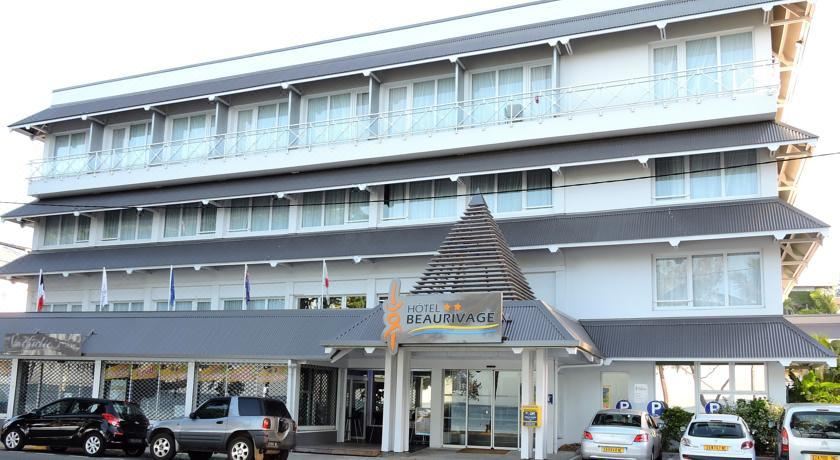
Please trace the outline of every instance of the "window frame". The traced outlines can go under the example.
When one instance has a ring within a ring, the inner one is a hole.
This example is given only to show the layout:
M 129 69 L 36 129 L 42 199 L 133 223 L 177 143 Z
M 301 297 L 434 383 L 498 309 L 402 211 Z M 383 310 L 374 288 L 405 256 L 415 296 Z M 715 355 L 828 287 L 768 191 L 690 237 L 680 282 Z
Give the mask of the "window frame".
M 385 118 L 389 118 L 390 111 L 388 109 L 391 101 L 390 96 L 392 89 L 406 88 L 406 107 L 401 112 L 412 112 L 415 108 L 413 104 L 414 100 L 414 96 L 413 91 L 415 84 L 423 83 L 434 82 L 434 102 L 428 108 L 435 113 L 434 121 L 437 122 L 438 118 L 437 110 L 441 103 L 438 101 L 439 91 L 439 84 L 440 80 L 449 79 L 457 79 L 454 74 L 438 74 L 393 82 L 389 82 L 381 86 L 379 94 L 379 98 L 380 108 L 385 108 L 379 112 L 385 114 Z M 381 127 L 387 135 L 396 136 L 419 132 L 436 131 L 439 127 L 435 126 L 430 129 L 414 129 L 414 121 L 409 113 L 404 113 L 405 120 L 403 130 L 390 133 L 390 123 L 386 122 L 386 125 Z M 457 97 L 457 85 L 455 88 L 455 100 L 446 104 L 457 106 L 458 102 Z M 456 113 L 455 122 L 452 126 L 445 126 L 444 129 L 454 128 L 458 121 Z
M 350 98 L 350 116 L 337 120 L 345 120 L 349 124 L 356 124 L 360 121 L 356 117 L 370 115 L 370 88 L 366 86 L 345 89 L 321 93 L 308 94 L 301 97 L 300 108 L 300 119 L 299 124 L 302 128 L 297 135 L 299 137 L 297 142 L 301 142 L 306 145 L 311 145 L 320 146 L 340 142 L 351 142 L 355 140 L 364 139 L 368 137 L 368 130 L 364 133 L 355 133 L 355 136 L 351 135 L 334 139 L 327 132 L 327 141 L 319 140 L 313 144 L 310 140 L 309 130 L 317 128 L 310 128 L 309 123 L 325 123 L 326 125 L 322 129 L 328 129 L 334 121 L 331 117 L 330 113 L 332 108 L 332 97 L 349 94 Z M 309 109 L 310 101 L 314 99 L 318 99 L 327 97 L 327 104 L 326 109 L 327 119 L 314 122 L 309 120 Z M 358 95 L 368 93 L 368 110 L 367 114 L 359 114 L 358 109 Z
M 660 253 L 652 255 L 652 290 L 653 310 L 684 310 L 689 311 L 735 309 L 759 309 L 764 308 L 766 302 L 764 273 L 764 253 L 763 249 L 745 248 L 720 251 L 707 250 L 709 251 L 685 253 Z M 723 260 L 723 268 L 724 304 L 719 306 L 694 306 L 693 285 L 693 257 L 722 256 Z M 760 297 L 759 302 L 753 305 L 730 305 L 729 274 L 729 257 L 737 255 L 757 255 L 759 262 L 758 272 L 759 286 L 758 292 Z M 661 301 L 657 299 L 658 285 L 657 269 L 656 267 L 657 261 L 663 259 L 686 259 L 687 275 L 686 274 L 687 300 Z M 687 305 L 666 305 L 668 303 L 685 302 Z
M 465 72 L 464 83 L 464 92 L 466 101 L 471 101 L 473 75 L 494 71 L 495 77 L 495 85 L 494 98 L 500 97 L 499 92 L 499 72 L 516 68 L 522 68 L 523 72 L 523 94 L 531 93 L 532 80 L 531 82 L 531 68 L 547 66 L 553 67 L 552 59 L 538 59 L 520 62 L 470 69 Z
M 276 98 L 258 102 L 233 106 L 229 108 L 229 114 L 233 115 L 228 117 L 227 135 L 233 135 L 234 151 L 238 154 L 244 154 L 265 151 L 260 149 L 240 149 L 239 146 L 240 135 L 244 133 L 255 133 L 261 130 L 269 130 L 273 129 L 279 131 L 283 128 L 290 130 L 290 111 L 291 103 L 289 98 Z M 276 107 L 274 121 L 276 126 L 273 128 L 257 128 L 259 108 L 272 105 Z M 251 111 L 250 122 L 253 128 L 246 131 L 239 131 L 240 113 L 244 111 Z M 287 104 L 286 116 L 287 120 L 285 126 L 279 123 L 281 113 L 279 106 L 283 104 Z M 286 140 L 286 144 L 283 148 L 288 148 L 292 140 L 290 135 Z
M 371 214 L 372 216 L 371 195 L 370 190 L 364 190 L 368 195 L 368 215 L 366 220 L 349 220 L 350 214 L 350 196 L 351 188 L 342 188 L 340 189 L 334 189 L 304 192 L 300 194 L 300 197 L 295 204 L 299 209 L 297 220 L 298 232 L 302 233 L 314 231 L 323 231 L 323 229 L 336 228 L 343 226 L 350 228 L 360 228 L 369 225 Z M 326 196 L 327 192 L 333 192 L 341 189 L 344 193 L 343 210 L 343 222 L 339 224 L 326 225 Z M 320 224 L 316 226 L 304 226 L 303 222 L 306 206 L 318 206 L 320 209 Z M 317 193 L 321 194 L 320 204 L 312 205 L 308 205 L 304 204 L 304 194 Z
M 50 248 L 55 247 L 67 247 L 89 245 L 95 241 L 92 234 L 94 227 L 94 219 L 87 215 L 81 214 L 78 216 L 71 214 L 59 214 L 57 215 L 46 216 L 42 218 L 41 235 L 38 239 L 40 247 Z M 64 221 L 67 218 L 76 220 L 73 226 L 73 241 L 70 243 L 61 243 L 61 228 Z M 56 242 L 52 244 L 48 244 L 46 240 L 48 232 L 48 219 L 58 217 L 58 224 L 56 238 Z M 88 222 L 88 235 L 87 239 L 79 240 L 79 224 L 84 217 Z
M 279 198 L 273 195 L 257 196 L 237 198 L 228 200 L 227 212 L 226 212 L 224 232 L 227 234 L 232 234 L 237 235 L 245 233 L 250 233 L 265 234 L 274 233 L 281 234 L 290 232 L 292 215 L 291 211 L 292 205 L 291 200 L 285 197 Z M 252 230 L 253 220 L 253 200 L 260 198 L 269 198 L 268 230 Z M 241 229 L 232 229 L 231 225 L 233 210 L 233 202 L 240 199 L 248 200 L 247 219 L 247 228 Z M 272 227 L 274 216 L 275 207 L 274 205 L 275 201 L 285 201 L 287 210 L 286 227 L 276 229 Z
M 743 149 L 741 150 L 732 150 L 700 153 L 691 155 L 682 155 L 654 158 L 650 169 L 651 179 L 651 195 L 654 203 L 664 203 L 682 201 L 724 201 L 736 199 L 748 199 L 762 196 L 761 183 L 761 165 L 756 164 L 755 182 L 756 192 L 752 194 L 736 195 L 728 195 L 726 188 L 726 155 L 744 152 L 752 152 L 755 156 L 755 162 L 760 163 L 758 149 Z M 691 192 L 691 158 L 695 156 L 713 154 L 718 155 L 718 164 L 721 169 L 717 171 L 720 184 L 720 195 L 714 196 L 693 198 Z M 683 158 L 683 194 L 677 195 L 658 196 L 656 187 L 657 175 L 657 161 L 661 159 L 674 158 Z
M 365 293 L 347 294 L 335 294 L 329 293 L 330 305 L 332 305 L 332 301 L 337 298 L 340 299 L 340 306 L 337 308 L 325 308 L 320 305 L 321 294 L 305 295 L 307 294 L 295 295 L 293 301 L 294 309 L 299 310 L 329 310 L 350 309 L 347 307 L 348 299 L 352 297 L 359 297 L 365 299 L 365 307 L 361 308 L 354 308 L 357 309 L 364 309 L 368 308 L 367 301 L 367 297 Z M 317 299 L 319 304 L 318 309 L 309 307 L 305 308 L 301 307 L 301 301 L 308 299 Z
M 439 178 L 416 181 L 382 185 L 382 193 L 384 197 L 385 187 L 402 186 L 404 191 L 404 199 L 403 197 L 404 209 L 402 215 L 386 217 L 386 210 L 388 208 L 383 201 L 381 204 L 381 215 L 380 219 L 383 224 L 391 224 L 402 223 L 403 221 L 418 222 L 448 221 L 458 218 L 459 209 L 458 196 L 458 181 L 453 182 L 455 186 L 455 195 L 446 198 L 454 200 L 455 206 L 454 214 L 450 216 L 439 216 L 435 214 L 436 207 L 435 204 L 436 200 L 443 200 L 444 198 L 438 197 L 436 183 L 438 181 L 448 181 L 452 182 L 449 178 Z M 431 210 L 431 217 L 412 217 L 410 214 L 410 194 L 412 185 L 425 182 L 431 182 L 432 189 L 431 196 L 427 198 L 430 202 Z
M 169 309 L 169 300 L 153 300 L 154 311 L 160 312 L 165 311 L 169 312 L 192 311 L 208 311 L 213 310 L 212 298 L 196 298 L 192 299 L 176 299 L 176 305 Z M 175 308 L 179 302 L 190 302 L 192 307 L 188 310 L 177 310 Z M 210 308 L 206 309 L 198 309 L 198 303 L 208 303 Z M 163 304 L 167 307 L 164 311 L 160 309 L 161 304 Z
M 541 210 L 550 210 L 554 208 L 555 200 L 553 195 L 554 185 L 554 174 L 549 168 L 538 168 L 536 169 L 517 171 L 507 171 L 469 176 L 469 182 L 467 185 L 467 194 L 471 196 L 473 187 L 472 181 L 476 178 L 489 176 L 493 176 L 494 186 L 492 192 L 493 198 L 492 203 L 487 203 L 490 210 L 493 215 L 514 216 Z M 548 205 L 528 206 L 528 173 L 543 170 L 549 173 L 550 186 L 548 190 L 550 201 Z M 524 188 L 518 192 L 499 192 L 499 175 L 517 173 L 521 174 L 521 182 Z M 502 193 L 520 193 L 520 209 L 515 211 L 498 211 L 498 196 Z
M 83 302 L 79 301 L 79 302 L 70 301 L 72 302 L 59 302 L 47 303 L 43 305 L 42 312 L 57 313 L 79 313 L 84 311 Z M 65 310 L 56 311 L 54 307 L 61 306 L 65 307 Z
M 94 310 L 95 312 L 106 313 L 118 313 L 141 312 L 145 311 L 145 302 L 142 300 L 110 301 L 105 306 L 104 310 L 98 302 L 93 304 Z M 129 310 L 115 310 L 114 306 L 117 304 L 127 304 Z M 134 308 L 139 305 L 139 309 Z
M 188 133 L 191 129 L 191 119 L 196 116 L 205 115 L 205 132 L 210 132 L 205 136 L 203 136 L 197 139 L 212 137 L 215 133 L 215 128 L 218 123 L 216 117 L 215 110 L 203 110 L 192 112 L 172 114 L 166 117 L 164 138 L 167 143 L 179 142 L 183 142 L 191 140 L 189 137 L 177 140 L 173 139 L 175 121 L 185 118 L 188 119 Z
M 241 297 L 237 298 L 224 298 L 220 299 L 220 309 L 227 311 L 275 311 L 287 309 L 286 296 L 281 295 L 279 296 L 270 296 L 252 297 L 248 305 L 245 304 L 245 300 Z M 229 309 L 225 308 L 225 303 L 235 301 L 241 302 L 240 309 Z M 280 303 L 280 308 L 268 308 L 269 302 L 278 300 Z M 251 308 L 252 302 L 262 302 L 265 308 Z
M 219 208 L 211 203 L 205 205 L 202 203 L 187 203 L 165 206 L 159 209 L 162 215 L 162 221 L 161 240 L 184 240 L 206 238 L 211 238 L 218 234 L 219 230 Z M 198 210 L 196 224 L 196 234 L 192 235 L 184 235 L 180 233 L 183 227 L 183 213 L 185 208 L 193 206 Z M 169 208 L 179 208 L 178 236 L 166 236 L 166 215 Z M 214 207 L 216 215 L 214 222 L 214 230 L 201 232 L 201 225 L 204 209 L 210 207 Z
M 152 130 L 152 119 L 146 120 L 138 120 L 130 122 L 119 123 L 111 125 L 107 125 L 107 128 L 103 137 L 103 150 L 112 150 L 110 151 L 121 150 L 138 149 L 152 144 L 153 131 Z M 146 125 L 146 143 L 142 146 L 129 147 L 130 129 L 136 125 Z M 123 145 L 119 146 L 114 146 L 114 132 L 121 129 L 125 129 L 125 136 L 123 140 Z M 108 148 L 104 148 L 105 144 L 109 146 Z
M 155 237 L 155 212 L 145 209 L 138 211 L 134 209 L 114 209 L 116 210 L 105 211 L 101 213 L 101 233 L 98 241 L 103 244 L 114 244 L 123 243 L 128 244 L 139 241 L 152 241 Z M 105 238 L 105 220 L 108 212 L 120 212 L 119 218 L 117 236 L 114 238 Z M 122 239 L 123 230 L 124 214 L 134 212 L 135 225 L 133 238 L 127 239 Z M 151 231 L 148 237 L 139 238 L 140 226 L 140 215 L 147 212 L 151 217 Z
M 733 398 L 729 401 L 734 404 L 740 397 L 758 396 L 768 400 L 770 396 L 770 385 L 768 363 L 753 360 L 739 361 L 724 361 L 718 362 L 706 360 L 702 361 L 656 361 L 653 367 L 654 397 L 659 397 L 658 393 L 661 383 L 656 374 L 658 366 L 691 366 L 693 373 L 693 388 L 694 408 L 696 413 L 703 413 L 702 395 L 715 393 Z M 736 373 L 735 368 L 740 365 L 763 366 L 763 391 L 743 390 L 737 390 Z M 702 379 L 701 368 L 705 366 L 728 366 L 728 376 L 727 389 L 721 390 L 703 390 L 701 383 Z
M 73 135 L 83 134 L 84 136 L 85 154 L 89 154 L 89 131 L 88 127 L 83 129 L 79 129 L 71 130 L 55 133 L 49 136 L 49 142 L 47 142 L 45 146 L 46 150 L 46 160 L 52 160 L 50 161 L 60 160 L 61 158 L 56 156 L 56 147 L 58 138 L 65 136 L 68 136 L 68 141 L 72 140 Z M 65 158 L 73 158 L 73 155 L 71 155 Z M 78 155 L 82 157 L 82 154 Z

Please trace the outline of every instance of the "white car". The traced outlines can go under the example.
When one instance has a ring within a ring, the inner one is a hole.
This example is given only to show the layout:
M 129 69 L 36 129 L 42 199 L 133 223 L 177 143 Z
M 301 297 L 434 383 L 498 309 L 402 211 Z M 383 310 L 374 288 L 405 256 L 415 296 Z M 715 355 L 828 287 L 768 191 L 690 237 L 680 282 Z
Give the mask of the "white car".
M 755 443 L 749 428 L 741 418 L 735 415 L 721 414 L 698 414 L 692 418 L 682 437 L 679 450 L 680 458 L 684 460 L 702 460 L 714 458 L 722 458 L 755 459 Z
M 779 428 L 777 448 L 777 458 L 784 460 L 840 460 L 840 405 L 809 403 L 807 404 L 792 404 L 786 407 Z
M 658 426 L 645 411 L 625 409 L 610 409 L 597 412 L 591 423 L 584 432 L 581 443 L 581 456 L 583 460 L 598 459 L 648 460 L 661 459 L 662 451 L 662 437 Z

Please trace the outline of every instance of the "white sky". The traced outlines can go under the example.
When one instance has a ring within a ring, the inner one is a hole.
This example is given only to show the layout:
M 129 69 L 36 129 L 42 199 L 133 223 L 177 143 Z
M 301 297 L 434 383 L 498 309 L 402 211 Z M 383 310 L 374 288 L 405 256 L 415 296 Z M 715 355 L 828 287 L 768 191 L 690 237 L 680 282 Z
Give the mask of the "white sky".
M 0 54 L 4 63 L 0 78 L 0 124 L 5 126 L 48 106 L 52 89 L 166 68 L 431 20 L 518 3 L 510 0 L 428 0 L 410 4 L 386 0 L 309 0 L 304 2 L 228 1 L 146 0 L 139 6 L 120 8 L 114 0 L 43 0 L 37 3 L 11 2 L 4 5 L 0 33 Z M 840 151 L 840 130 L 837 113 L 840 103 L 840 92 L 835 88 L 839 67 L 833 51 L 840 39 L 840 1 L 821 1 L 818 6 L 793 99 L 783 121 L 822 136 L 817 153 Z M 797 206 L 836 227 L 840 223 L 840 156 L 809 160 L 803 173 Z M 0 131 L 0 201 L 27 201 L 28 162 L 41 154 L 41 143 L 29 141 L 24 135 Z M 827 239 L 801 279 L 801 285 L 840 281 L 840 236 Z M 0 225 L 0 240 L 30 246 L 31 233 L 10 222 Z M 0 204 L 0 213 L 16 206 Z M 11 307 L 0 304 L 0 312 Z

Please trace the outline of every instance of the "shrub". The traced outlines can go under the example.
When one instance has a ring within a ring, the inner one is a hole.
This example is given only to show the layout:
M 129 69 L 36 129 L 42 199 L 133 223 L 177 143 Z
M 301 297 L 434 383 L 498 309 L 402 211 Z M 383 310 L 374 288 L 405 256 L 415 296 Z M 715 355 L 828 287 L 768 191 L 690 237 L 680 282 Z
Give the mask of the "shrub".
M 663 449 L 669 451 L 676 451 L 683 434 L 683 428 L 687 427 L 691 419 L 694 414 L 678 407 L 665 409 L 660 419 L 665 425 L 662 430 L 663 442 Z
M 737 415 L 743 419 L 753 433 L 756 444 L 756 449 L 757 453 L 773 453 L 775 449 L 776 438 L 777 436 L 776 428 L 770 426 L 770 422 L 778 422 L 782 412 L 782 408 L 778 406 L 770 404 L 765 400 L 739 400 L 733 405 L 722 406 L 721 413 Z

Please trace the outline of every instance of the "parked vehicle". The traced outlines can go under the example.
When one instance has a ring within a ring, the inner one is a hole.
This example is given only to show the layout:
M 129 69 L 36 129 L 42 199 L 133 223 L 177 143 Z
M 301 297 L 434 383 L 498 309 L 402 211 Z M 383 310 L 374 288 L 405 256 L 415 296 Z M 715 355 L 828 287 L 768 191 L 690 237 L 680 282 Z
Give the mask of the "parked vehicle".
M 780 419 L 776 454 L 778 459 L 785 460 L 840 460 L 840 405 L 806 403 L 808 404 L 792 404 L 786 407 Z
M 145 437 L 149 423 L 139 406 L 133 403 L 93 398 L 66 398 L 54 402 L 34 411 L 8 419 L 3 425 L 0 431 L 0 438 L 6 450 L 20 450 L 27 445 L 47 446 L 51 451 L 60 452 L 70 447 L 81 447 L 88 456 L 100 456 L 108 449 L 121 449 L 129 456 L 136 457 L 141 456 L 145 450 L 146 442 Z
M 645 411 L 635 410 L 602 410 L 598 412 L 584 432 L 581 444 L 581 455 L 583 459 L 602 458 L 610 459 L 614 458 L 646 460 L 660 459 L 662 454 L 662 438 L 659 427 Z
M 697 414 L 691 420 L 682 437 L 679 450 L 680 458 L 684 460 L 705 460 L 713 458 L 722 458 L 755 459 L 755 442 L 748 426 L 739 416 L 727 414 Z
M 256 452 L 262 453 L 265 460 L 285 460 L 295 445 L 297 426 L 283 402 L 271 399 L 250 397 L 226 397 L 210 399 L 187 417 L 159 422 L 149 428 L 148 442 L 151 455 L 155 460 L 170 460 L 179 452 L 187 452 L 192 460 L 207 460 L 214 452 L 226 452 L 230 460 L 253 460 Z

